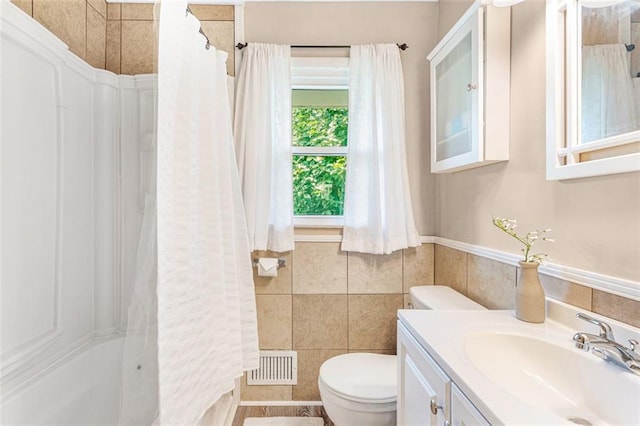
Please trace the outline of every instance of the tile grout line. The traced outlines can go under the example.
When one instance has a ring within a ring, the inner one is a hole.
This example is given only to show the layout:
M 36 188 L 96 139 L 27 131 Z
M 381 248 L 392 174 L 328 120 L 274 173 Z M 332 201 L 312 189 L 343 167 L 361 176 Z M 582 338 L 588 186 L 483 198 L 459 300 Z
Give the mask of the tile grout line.
M 120 40 L 118 52 L 119 60 L 118 67 L 118 75 L 122 74 L 122 61 L 123 39 L 123 33 L 122 12 L 122 5 L 118 5 L 120 6 L 120 12 L 118 22 L 119 20 L 119 27 L 120 29 L 119 34 Z
M 85 6 L 85 36 L 84 40 L 85 42 L 84 49 L 84 53 L 83 57 L 84 61 L 88 63 L 87 60 L 87 54 L 88 34 L 88 0 L 85 0 L 84 4 Z
M 347 302 L 346 311 L 346 317 L 347 322 L 346 327 L 347 335 L 346 350 L 348 354 L 351 350 L 350 337 L 350 315 L 349 317 L 350 311 L 350 299 L 349 294 L 350 296 L 349 281 L 349 274 L 350 254 L 347 250 L 346 255 L 347 255 L 346 270 L 346 282 L 347 286 L 346 293 Z

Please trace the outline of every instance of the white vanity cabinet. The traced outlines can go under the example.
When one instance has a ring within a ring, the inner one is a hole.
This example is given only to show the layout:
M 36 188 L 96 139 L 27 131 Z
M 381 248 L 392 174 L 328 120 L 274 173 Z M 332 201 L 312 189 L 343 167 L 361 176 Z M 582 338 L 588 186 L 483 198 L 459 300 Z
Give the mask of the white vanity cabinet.
M 431 173 L 452 172 L 508 160 L 509 152 L 510 53 L 510 9 L 483 5 L 477 0 L 436 46 L 427 58 L 430 62 L 431 110 Z
M 397 354 L 399 362 L 399 384 L 397 404 L 397 425 L 410 426 L 442 425 L 449 420 L 449 411 L 450 379 L 430 356 L 420 346 L 404 327 L 399 322 L 398 327 L 398 347 Z
M 398 322 L 398 343 L 397 347 L 398 369 L 397 426 L 424 426 L 429 425 L 450 426 L 490 425 L 477 409 L 457 387 L 437 363 L 400 322 Z

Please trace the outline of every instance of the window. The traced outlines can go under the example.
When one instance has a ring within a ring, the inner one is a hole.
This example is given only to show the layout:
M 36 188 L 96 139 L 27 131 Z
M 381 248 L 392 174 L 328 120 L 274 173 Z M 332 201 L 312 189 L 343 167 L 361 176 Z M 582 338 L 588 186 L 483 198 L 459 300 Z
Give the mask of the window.
M 299 226 L 342 226 L 347 156 L 348 107 L 348 58 L 293 58 L 292 89 L 292 152 L 294 225 Z
M 640 35 L 632 29 L 640 23 L 640 6 L 635 0 L 622 0 L 614 2 L 605 2 L 581 0 L 556 0 L 547 2 L 547 83 L 548 87 L 547 108 L 547 179 L 566 179 L 640 171 L 640 64 L 637 60 L 640 44 Z

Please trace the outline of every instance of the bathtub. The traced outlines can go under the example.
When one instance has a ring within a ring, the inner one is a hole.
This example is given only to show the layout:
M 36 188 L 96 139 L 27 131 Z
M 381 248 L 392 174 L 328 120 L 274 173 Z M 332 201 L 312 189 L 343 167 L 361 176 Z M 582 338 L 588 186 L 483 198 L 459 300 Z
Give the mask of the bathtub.
M 124 341 L 122 336 L 91 341 L 70 356 L 53 366 L 2 401 L 0 425 L 118 425 L 119 412 L 122 353 Z

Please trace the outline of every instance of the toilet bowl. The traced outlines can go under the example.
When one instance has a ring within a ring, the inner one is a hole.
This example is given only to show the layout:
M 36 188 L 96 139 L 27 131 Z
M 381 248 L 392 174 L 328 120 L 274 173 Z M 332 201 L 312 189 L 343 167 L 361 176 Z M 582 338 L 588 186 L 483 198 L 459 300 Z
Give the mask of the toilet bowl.
M 392 355 L 385 355 L 365 353 L 350 353 L 331 358 L 321 365 L 318 383 L 321 397 L 325 410 L 333 422 L 338 426 L 357 425 L 380 426 L 395 425 L 396 417 L 397 375 L 396 357 Z
M 364 425 L 369 426 L 392 426 L 396 424 L 397 374 L 396 355 L 387 355 L 364 353 L 350 353 L 331 358 L 324 362 L 319 370 L 318 386 L 325 411 L 336 426 Z M 455 310 L 484 310 L 485 308 L 447 286 L 415 286 L 410 289 L 411 303 L 413 307 L 420 309 Z

